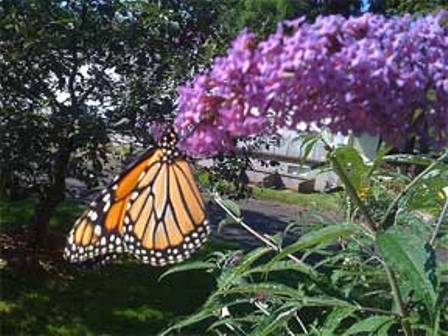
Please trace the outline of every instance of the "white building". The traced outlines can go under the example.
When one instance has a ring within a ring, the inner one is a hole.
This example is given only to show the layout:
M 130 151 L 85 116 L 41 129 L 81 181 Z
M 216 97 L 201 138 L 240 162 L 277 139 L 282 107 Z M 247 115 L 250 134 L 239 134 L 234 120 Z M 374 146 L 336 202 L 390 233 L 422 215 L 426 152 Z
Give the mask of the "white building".
M 260 150 L 254 153 L 252 161 L 252 165 L 253 169 L 247 172 L 249 179 L 252 183 L 262 183 L 265 178 L 276 173 L 280 176 L 285 187 L 289 189 L 303 191 L 328 191 L 338 186 L 338 178 L 335 173 L 323 166 L 326 161 L 326 151 L 322 142 L 317 142 L 305 158 L 304 156 L 306 152 L 303 142 L 304 138 L 299 136 L 297 132 L 288 130 L 283 130 L 281 134 L 279 146 L 273 146 L 267 150 Z M 327 141 L 332 144 L 351 144 L 360 150 L 366 160 L 372 160 L 374 157 L 379 145 L 379 138 L 366 135 L 358 137 L 337 135 L 323 134 Z M 279 164 L 272 167 L 261 164 L 263 160 L 276 160 Z

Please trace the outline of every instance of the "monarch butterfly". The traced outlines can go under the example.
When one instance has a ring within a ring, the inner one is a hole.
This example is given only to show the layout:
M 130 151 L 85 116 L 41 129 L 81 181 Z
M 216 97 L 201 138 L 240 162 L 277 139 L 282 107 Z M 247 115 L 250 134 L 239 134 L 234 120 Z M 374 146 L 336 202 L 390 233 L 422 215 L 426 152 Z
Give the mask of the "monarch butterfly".
M 163 266 L 176 263 L 190 257 L 192 253 L 204 244 L 210 231 L 204 207 L 204 203 L 194 179 L 189 163 L 176 147 L 177 137 L 173 131 L 168 131 L 163 135 L 159 146 L 147 151 L 100 193 L 76 222 L 68 237 L 67 245 L 64 251 L 64 258 L 72 263 L 81 264 L 102 264 L 124 253 L 130 254 L 144 263 L 148 263 L 153 266 Z

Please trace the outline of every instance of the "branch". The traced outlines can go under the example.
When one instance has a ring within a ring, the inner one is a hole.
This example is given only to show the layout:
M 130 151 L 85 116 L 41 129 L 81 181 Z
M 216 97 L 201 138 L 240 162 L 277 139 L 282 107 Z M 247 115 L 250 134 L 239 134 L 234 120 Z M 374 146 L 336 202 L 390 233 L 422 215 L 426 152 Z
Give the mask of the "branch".
M 74 51 L 73 54 L 74 61 L 73 66 L 70 70 L 71 70 L 69 77 L 68 84 L 68 88 L 70 96 L 71 103 L 72 107 L 77 105 L 77 99 L 75 90 L 74 86 L 75 82 L 75 78 L 78 71 L 78 62 L 76 54 L 76 51 Z

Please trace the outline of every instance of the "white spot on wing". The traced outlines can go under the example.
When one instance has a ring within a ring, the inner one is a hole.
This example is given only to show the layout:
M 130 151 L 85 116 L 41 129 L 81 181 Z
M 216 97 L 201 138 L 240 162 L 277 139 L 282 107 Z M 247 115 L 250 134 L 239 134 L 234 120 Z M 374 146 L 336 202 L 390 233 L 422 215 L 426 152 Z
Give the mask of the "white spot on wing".
M 107 212 L 108 211 L 110 207 L 110 203 L 108 202 L 104 205 L 103 210 L 103 212 Z
M 94 233 L 96 236 L 100 236 L 102 231 L 101 228 L 101 226 L 100 225 L 96 225 L 94 229 Z

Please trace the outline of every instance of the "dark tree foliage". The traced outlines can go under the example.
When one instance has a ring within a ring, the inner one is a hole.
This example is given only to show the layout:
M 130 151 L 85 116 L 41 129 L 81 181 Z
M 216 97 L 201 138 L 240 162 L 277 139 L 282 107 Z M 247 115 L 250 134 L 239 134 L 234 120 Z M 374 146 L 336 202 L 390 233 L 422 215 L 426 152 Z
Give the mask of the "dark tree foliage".
M 265 34 L 273 31 L 279 22 L 283 20 L 293 19 L 302 16 L 306 16 L 309 20 L 313 20 L 317 15 L 339 14 L 347 16 L 358 13 L 362 2 L 358 0 L 259 0 L 245 0 L 239 1 L 233 6 L 234 9 L 232 13 L 233 16 L 232 29 L 238 31 L 246 27 L 260 34 Z
M 210 40 L 212 52 L 216 52 L 221 53 L 227 50 L 228 43 L 235 38 L 237 34 L 245 28 L 257 33 L 260 37 L 264 37 L 275 30 L 279 22 L 304 16 L 313 21 L 319 15 L 340 14 L 346 16 L 359 14 L 362 4 L 362 0 L 224 0 L 216 3 L 216 11 L 217 23 L 220 29 L 217 32 Z
M 373 12 L 387 14 L 403 14 L 407 13 L 414 14 L 429 13 L 443 8 L 448 9 L 448 0 L 371 0 L 369 10 Z
M 209 1 L 180 2 L 176 1 L 116 1 L 88 0 L 84 1 L 32 0 L 22 1 L 12 0 L 0 2 L 0 154 L 1 190 L 3 195 L 16 196 L 20 190 L 37 195 L 39 200 L 34 227 L 40 242 L 44 240 L 50 216 L 57 205 L 65 199 L 66 177 L 76 177 L 93 186 L 101 174 L 112 134 L 127 134 L 146 144 L 152 140 L 147 136 L 147 121 L 165 119 L 172 113 L 175 87 L 193 72 L 197 49 L 212 28 L 213 13 L 208 9 Z

